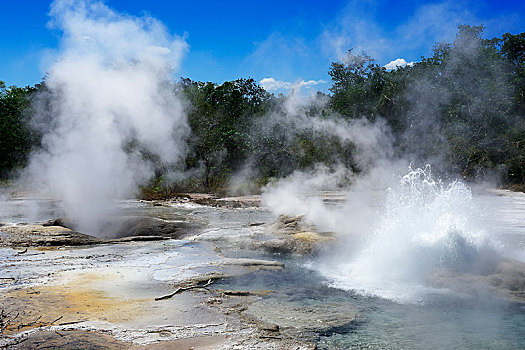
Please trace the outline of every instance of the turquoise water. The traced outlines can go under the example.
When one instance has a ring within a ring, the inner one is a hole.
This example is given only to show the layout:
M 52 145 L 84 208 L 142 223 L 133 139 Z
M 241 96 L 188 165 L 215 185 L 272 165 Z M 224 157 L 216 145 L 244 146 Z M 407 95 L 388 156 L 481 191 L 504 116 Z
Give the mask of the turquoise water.
M 423 304 L 403 304 L 377 297 L 366 297 L 356 293 L 345 291 L 327 286 L 328 281 L 314 271 L 306 270 L 293 261 L 285 261 L 287 267 L 282 271 L 264 271 L 214 284 L 218 288 L 243 290 L 270 289 L 276 291 L 266 298 L 275 300 L 275 305 L 284 302 L 306 307 L 315 306 L 348 304 L 357 310 L 357 316 L 355 320 L 346 324 L 316 332 L 306 329 L 296 331 L 306 340 L 314 341 L 320 349 L 525 349 L 525 304 L 514 303 L 495 299 L 462 298 L 452 295 L 429 295 Z

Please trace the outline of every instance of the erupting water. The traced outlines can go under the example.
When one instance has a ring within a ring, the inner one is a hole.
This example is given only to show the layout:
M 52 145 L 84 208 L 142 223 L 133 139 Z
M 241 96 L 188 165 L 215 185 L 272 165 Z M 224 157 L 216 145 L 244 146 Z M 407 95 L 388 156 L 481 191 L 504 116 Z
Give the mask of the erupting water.
M 424 285 L 425 280 L 433 269 L 445 268 L 457 271 L 478 273 L 490 267 L 497 255 L 498 247 L 484 228 L 484 218 L 474 204 L 470 188 L 460 181 L 455 181 L 447 185 L 432 178 L 430 165 L 422 169 L 409 169 L 409 173 L 402 178 L 398 186 L 387 190 L 383 209 L 374 225 L 374 231 L 365 238 L 364 249 L 354 254 L 345 260 L 331 261 L 318 266 L 319 271 L 332 281 L 333 286 L 348 290 L 356 290 L 362 294 L 375 295 L 402 302 L 417 302 L 427 292 L 436 291 Z

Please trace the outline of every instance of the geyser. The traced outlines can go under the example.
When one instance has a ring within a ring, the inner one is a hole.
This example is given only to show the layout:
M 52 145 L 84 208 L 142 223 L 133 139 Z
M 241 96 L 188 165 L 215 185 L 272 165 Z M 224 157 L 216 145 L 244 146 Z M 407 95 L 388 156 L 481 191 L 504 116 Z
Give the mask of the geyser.
M 470 188 L 461 181 L 454 181 L 447 185 L 432 178 L 429 165 L 423 169 L 410 169 L 409 173 L 402 177 L 398 185 L 390 188 L 386 191 L 383 208 L 379 213 L 370 232 L 363 232 L 363 248 L 351 255 L 340 255 L 331 257 L 316 267 L 331 280 L 333 285 L 343 289 L 360 291 L 365 294 L 375 295 L 402 302 L 417 302 L 428 291 L 436 292 L 425 285 L 425 280 L 434 269 L 443 268 L 466 273 L 483 273 L 486 269 L 490 269 L 498 255 L 498 246 L 485 229 L 486 223 L 480 211 L 473 202 Z
M 36 98 L 34 104 L 36 115 L 33 122 L 43 132 L 43 150 L 33 155 L 26 174 L 31 182 L 63 201 L 65 214 L 75 225 L 77 230 L 95 235 L 100 228 L 102 216 L 109 210 L 114 200 L 126 198 L 136 192 L 138 186 L 153 175 L 152 163 L 143 154 L 161 164 L 175 165 L 185 154 L 185 140 L 188 130 L 181 103 L 170 89 L 170 75 L 178 66 L 187 46 L 184 40 L 170 34 L 160 22 L 150 17 L 139 18 L 116 13 L 101 2 L 86 0 L 55 0 L 51 6 L 49 26 L 62 32 L 59 52 L 45 79 L 46 91 Z

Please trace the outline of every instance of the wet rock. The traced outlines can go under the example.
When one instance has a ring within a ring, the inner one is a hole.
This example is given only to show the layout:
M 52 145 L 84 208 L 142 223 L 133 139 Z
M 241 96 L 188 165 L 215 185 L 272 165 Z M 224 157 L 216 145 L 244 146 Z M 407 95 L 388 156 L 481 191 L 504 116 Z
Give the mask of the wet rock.
M 188 232 L 193 232 L 192 227 L 186 227 L 160 219 L 147 217 L 117 217 L 103 227 L 103 231 L 100 235 L 105 238 L 99 238 L 86 234 L 78 232 L 67 227 L 73 226 L 67 220 L 60 218 L 51 220 L 42 224 L 29 224 L 7 225 L 0 226 L 0 246 L 9 247 L 28 247 L 51 246 L 76 246 L 106 243 L 119 243 L 139 241 L 155 241 L 175 238 L 179 238 Z
M 230 296 L 267 296 L 271 294 L 272 290 L 222 290 L 216 289 L 215 291 L 221 294 L 221 295 Z
M 248 226 L 251 227 L 261 226 L 265 224 L 264 222 L 252 222 L 254 223 L 249 223 Z
M 262 249 L 272 253 L 291 254 L 307 255 L 317 252 L 331 242 L 336 238 L 335 233 L 329 232 L 317 232 L 317 227 L 305 223 L 302 216 L 293 217 L 281 215 L 274 224 L 269 227 L 270 232 L 277 238 L 253 243 L 253 247 L 257 249 Z
M 200 273 L 190 277 L 177 285 L 186 285 L 184 286 L 201 284 L 211 280 L 213 281 L 217 280 L 237 277 L 251 273 L 258 270 L 279 270 L 283 269 L 285 265 L 281 262 L 270 260 L 251 259 L 239 258 L 222 258 L 220 260 L 206 264 L 206 268 L 210 269 L 210 272 Z
M 101 230 L 100 236 L 107 238 L 119 238 L 135 236 L 159 236 L 173 238 L 179 238 L 191 231 L 191 228 L 181 223 L 175 223 L 157 218 L 153 217 L 130 216 L 128 217 L 115 217 L 106 221 Z
M 222 265 L 238 266 L 247 267 L 263 268 L 280 269 L 284 268 L 284 264 L 280 262 L 272 260 L 248 259 L 250 258 L 225 258 L 219 263 Z
M 108 240 L 107 239 L 106 243 L 116 243 L 133 242 L 154 241 L 166 240 L 170 239 L 169 237 L 161 236 L 131 236 L 129 237 L 125 237 L 116 239 Z
M 35 225 L 24 225 L 2 226 L 0 229 L 0 246 L 9 247 L 53 246 L 75 246 L 88 245 L 102 243 L 102 240 L 95 237 L 77 232 L 61 226 L 46 226 L 33 224 Z
M 67 220 L 65 218 L 59 217 L 60 218 L 51 219 L 43 223 L 42 222 L 42 226 L 58 226 L 70 229 L 72 229 L 73 225 L 72 223 L 71 223 Z
M 181 287 L 185 288 L 188 287 L 196 288 L 205 284 L 212 284 L 216 281 L 225 279 L 234 278 L 252 273 L 261 270 L 266 270 L 274 271 L 283 269 L 285 265 L 281 262 L 270 260 L 239 258 L 221 258 L 211 261 L 206 261 L 201 264 L 196 264 L 192 267 L 185 267 L 179 268 L 172 272 L 177 276 L 182 275 L 182 278 L 168 278 L 174 282 L 174 288 Z M 251 295 L 262 295 L 270 291 L 260 291 Z M 171 276 L 171 273 L 166 273 L 163 278 L 167 276 Z
M 294 337 L 302 336 L 311 337 L 315 337 L 315 334 L 328 332 L 330 330 L 343 328 L 346 325 L 351 324 L 357 320 L 357 309 L 349 303 L 326 303 L 320 302 L 314 303 L 302 302 L 290 300 L 284 300 L 280 298 L 266 298 L 252 303 L 248 305 L 247 309 L 244 313 L 246 317 L 256 324 L 257 327 L 265 329 L 271 324 L 273 329 L 282 334 Z
M 491 295 L 496 295 L 512 301 L 525 302 L 525 263 L 514 260 L 507 260 L 496 263 L 492 269 L 484 274 L 464 273 L 456 270 L 448 269 L 439 269 L 434 271 L 426 281 L 434 288 L 445 288 L 464 294 L 483 297 Z

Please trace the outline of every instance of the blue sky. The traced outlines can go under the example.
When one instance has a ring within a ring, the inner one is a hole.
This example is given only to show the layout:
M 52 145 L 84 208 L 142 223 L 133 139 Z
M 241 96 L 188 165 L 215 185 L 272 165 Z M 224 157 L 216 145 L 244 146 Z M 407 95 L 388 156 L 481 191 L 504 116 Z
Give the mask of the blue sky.
M 107 0 L 103 2 L 117 12 L 133 16 L 151 16 L 162 22 L 172 34 L 184 36 L 189 48 L 176 75 L 198 80 L 221 82 L 242 77 L 252 77 L 259 81 L 265 78 L 268 87 L 280 87 L 282 91 L 296 84 L 324 90 L 330 85 L 328 73 L 330 62 L 340 59 L 347 50 L 353 47 L 357 51 L 365 51 L 383 65 L 402 57 L 408 63 L 429 55 L 435 41 L 452 41 L 458 24 L 485 24 L 485 37 L 499 36 L 506 32 L 517 33 L 525 31 L 525 1 L 373 1 L 369 0 L 353 1 L 330 0 L 320 1 L 276 0 L 260 1 L 227 1 Z M 57 50 L 61 32 L 47 28 L 50 0 L 0 0 L 0 79 L 11 85 L 32 85 L 40 81 L 49 65 L 49 53 Z

